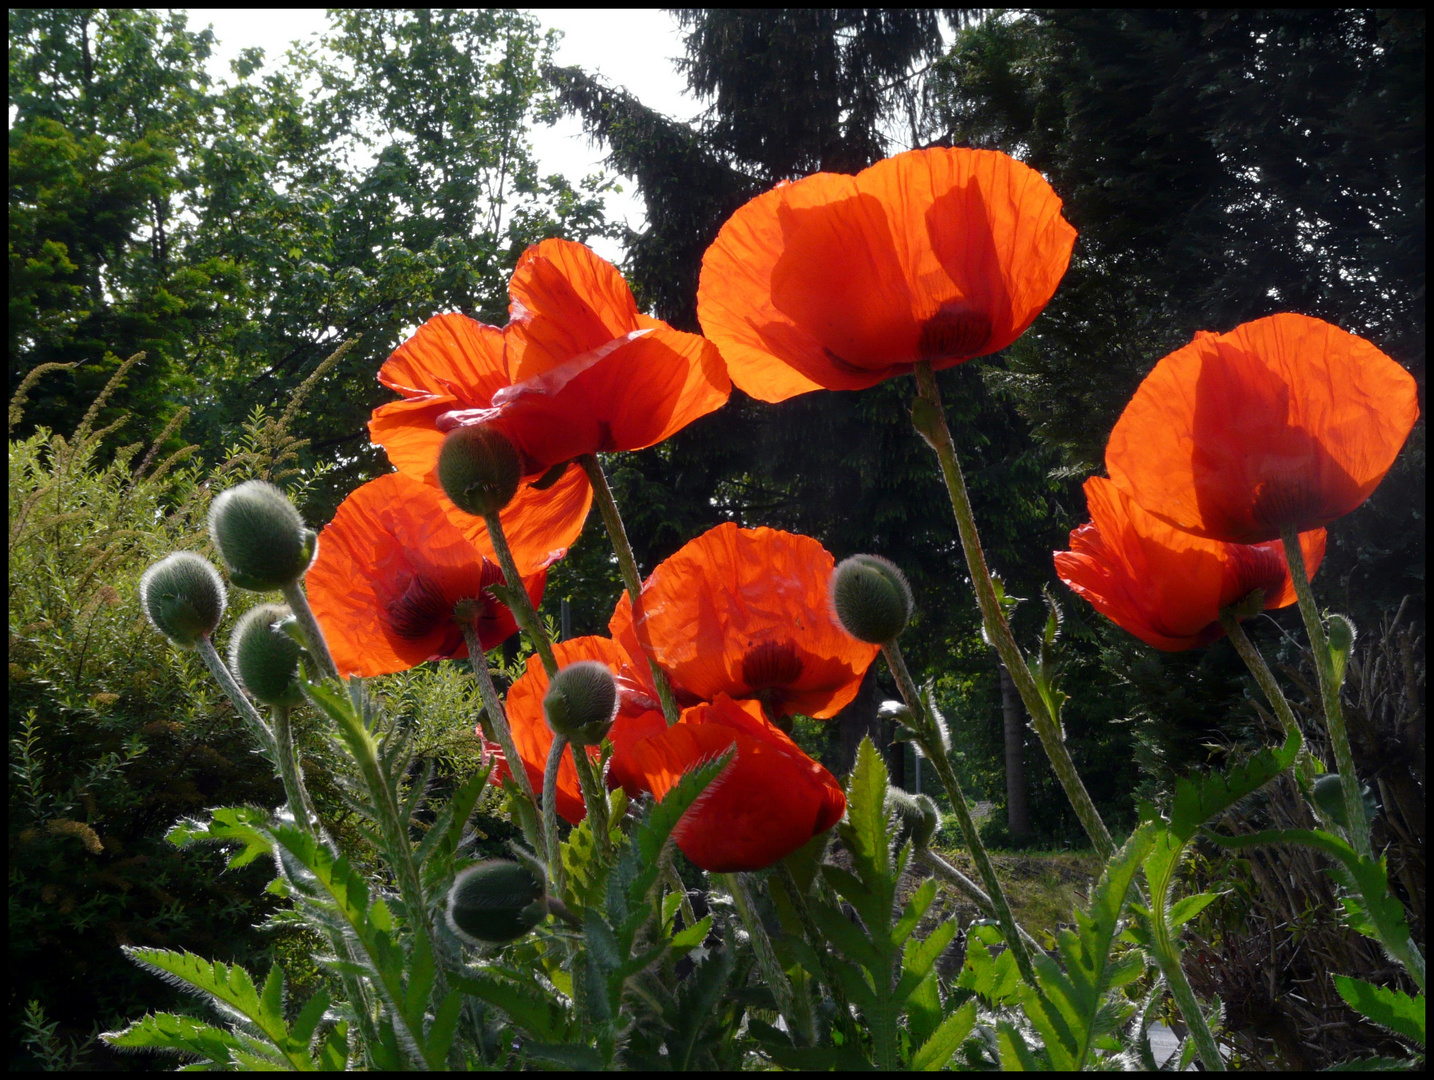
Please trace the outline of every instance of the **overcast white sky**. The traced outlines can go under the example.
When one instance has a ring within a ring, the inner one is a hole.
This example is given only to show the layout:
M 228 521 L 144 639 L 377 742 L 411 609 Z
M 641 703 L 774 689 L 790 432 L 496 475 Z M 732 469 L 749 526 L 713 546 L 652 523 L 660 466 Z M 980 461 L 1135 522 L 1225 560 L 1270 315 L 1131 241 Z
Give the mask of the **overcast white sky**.
M 553 28 L 564 33 L 555 61 L 562 66 L 579 66 L 627 89 L 648 106 L 675 118 L 690 120 L 701 110 L 701 103 L 685 93 L 685 85 L 671 61 L 684 53 L 675 17 L 652 9 L 546 9 L 534 12 L 544 29 Z M 210 65 L 211 77 L 232 80 L 229 63 L 243 48 L 263 47 L 268 65 L 277 65 L 291 42 L 325 31 L 327 24 L 323 9 L 266 10 L 224 9 L 186 9 L 191 32 L 212 26 L 218 40 Z M 575 181 L 599 169 L 604 148 L 589 145 L 577 118 L 567 116 L 552 128 L 537 124 L 531 135 L 543 174 L 558 172 Z M 643 226 L 645 211 L 630 182 L 620 180 L 625 192 L 607 197 L 609 217 L 624 217 L 634 229 Z M 593 247 L 615 261 L 621 253 L 600 242 Z

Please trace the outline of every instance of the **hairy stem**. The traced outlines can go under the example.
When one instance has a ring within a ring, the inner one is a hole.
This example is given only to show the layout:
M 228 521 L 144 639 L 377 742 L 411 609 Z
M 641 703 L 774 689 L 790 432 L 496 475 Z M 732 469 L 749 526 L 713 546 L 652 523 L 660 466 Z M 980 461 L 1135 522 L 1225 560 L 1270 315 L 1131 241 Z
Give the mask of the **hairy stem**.
M 740 917 L 747 930 L 761 970 L 775 999 L 779 1012 L 786 1022 L 791 1033 L 803 1037 L 808 1034 L 808 1027 L 801 1022 L 792 985 L 776 956 L 765 928 L 756 910 L 742 873 L 724 873 L 718 875 L 732 896 Z
M 611 857 L 612 851 L 606 794 L 594 771 L 585 747 L 571 742 L 571 751 L 590 825 L 599 855 L 604 858 Z
M 541 813 L 538 799 L 532 788 L 526 767 L 516 748 L 504 706 L 493 683 L 477 631 L 470 623 L 463 623 L 462 631 L 470 656 L 470 662 L 479 686 L 480 696 L 498 742 L 505 756 L 511 776 L 522 795 L 534 806 L 535 814 Z M 527 837 L 540 859 L 547 861 L 546 836 Z
M 272 707 L 271 716 L 276 748 L 276 762 L 290 807 L 299 828 L 309 836 L 317 836 L 316 823 L 317 819 L 309 795 L 303 782 L 302 773 L 293 741 L 289 707 L 281 705 Z
M 556 801 L 557 777 L 563 753 L 568 741 L 565 736 L 555 733 L 545 768 L 542 795 L 542 825 L 547 853 L 547 863 L 554 893 L 560 896 L 564 887 L 565 875 L 558 836 Z
M 529 635 L 549 678 L 555 676 L 558 670 L 546 631 L 528 596 L 505 536 L 498 513 L 491 513 L 483 517 L 512 599 L 511 609 L 517 622 Z
M 881 647 L 901 693 L 920 725 L 922 747 L 945 786 L 966 841 L 995 911 L 997 920 L 1022 976 L 1031 987 L 1037 986 L 1030 953 L 1015 921 L 1003 889 L 973 821 L 961 787 L 950 764 L 946 748 L 933 720 L 926 715 L 922 701 L 894 639 Z
M 1295 525 L 1282 526 L 1281 535 L 1288 566 L 1313 653 L 1327 726 L 1345 801 L 1351 843 L 1360 855 L 1367 858 L 1371 855 L 1370 828 L 1343 716 L 1339 685 L 1336 681 L 1327 634 L 1314 599 Z
M 631 605 L 633 628 L 645 652 L 666 720 L 669 726 L 678 722 L 680 711 L 675 695 L 664 673 L 652 657 L 651 644 L 645 622 L 641 598 L 642 584 L 635 558 L 616 504 L 602 468 L 595 455 L 586 453 L 578 458 L 588 476 L 601 514 L 615 552 Z
M 274 734 L 254 706 L 249 700 L 215 649 L 209 636 L 199 638 L 196 650 L 206 667 L 259 741 L 261 751 L 273 761 L 276 756 Z
M 918 852 L 918 856 L 935 875 L 953 886 L 972 900 L 986 917 L 997 918 L 996 909 L 990 898 L 977 884 L 937 853 L 929 849 L 923 849 Z M 1016 929 L 1029 949 L 1035 950 L 1040 949 L 1040 944 L 1017 923 Z
M 1219 620 L 1233 646 L 1260 687 L 1280 722 L 1287 737 L 1293 732 L 1301 736 L 1301 746 L 1296 762 L 1296 771 L 1307 780 L 1313 773 L 1312 759 L 1297 720 L 1284 694 L 1261 654 L 1249 639 L 1232 610 L 1227 608 L 1220 611 Z
M 988 638 L 995 646 L 1031 716 L 1035 730 L 1065 792 L 1098 854 L 1107 861 L 1114 853 L 1116 847 L 1074 765 L 1057 722 L 1040 693 L 1000 607 L 981 546 L 963 476 L 942 407 L 939 391 L 929 361 L 920 361 L 914 369 L 921 401 L 926 404 L 913 409 L 913 425 L 936 451 L 954 512 L 965 557 Z

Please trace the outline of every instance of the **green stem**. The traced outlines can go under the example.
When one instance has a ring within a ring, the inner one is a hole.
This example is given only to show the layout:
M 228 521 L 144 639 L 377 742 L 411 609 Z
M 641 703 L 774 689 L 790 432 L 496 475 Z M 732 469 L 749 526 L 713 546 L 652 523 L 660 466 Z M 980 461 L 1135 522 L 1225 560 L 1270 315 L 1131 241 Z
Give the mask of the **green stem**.
M 1015 921 L 1001 884 L 973 821 L 961 787 L 951 766 L 944 742 L 926 712 L 895 639 L 881 647 L 900 691 L 915 717 L 919 717 L 921 745 L 945 786 L 968 847 L 987 891 L 1001 929 L 1022 976 L 1031 987 L 1037 986 L 1031 955 Z
M 630 601 L 633 629 L 646 655 L 665 718 L 669 726 L 678 723 L 681 711 L 671 686 L 655 659 L 644 617 L 641 597 L 642 583 L 634 555 L 612 493 L 600 464 L 594 454 L 584 454 L 578 458 L 588 476 L 602 517 L 618 560 L 620 569 Z
M 1152 943 L 1158 964 L 1167 981 L 1177 1005 L 1196 1043 L 1197 1051 L 1206 1071 L 1225 1071 L 1225 1063 L 1182 967 L 1179 951 L 1173 939 L 1166 909 L 1166 896 L 1163 890 L 1154 897 L 1151 908 Z
M 779 1012 L 785 1020 L 792 1035 L 804 1034 L 805 1030 L 798 1018 L 794 992 L 790 981 L 778 961 L 765 928 L 756 911 L 742 873 L 723 873 L 718 875 L 727 888 L 747 929 L 758 963 L 776 1002 Z
M 561 896 L 565 880 L 565 871 L 562 864 L 557 822 L 556 799 L 557 777 L 563 753 L 568 741 L 566 737 L 555 733 L 545 768 L 542 795 L 542 825 L 547 853 L 547 862 L 554 893 Z
M 991 918 L 997 918 L 996 909 L 990 898 L 977 884 L 937 853 L 928 848 L 920 851 L 918 855 L 935 874 L 963 893 L 977 905 L 984 915 Z M 1038 950 L 1042 947 L 1030 934 L 1017 924 L 1016 929 L 1030 950 Z
M 207 635 L 199 639 L 195 649 L 205 665 L 260 743 L 260 750 L 273 761 L 276 753 L 274 735 L 257 710 L 247 697 L 215 649 L 211 640 Z
M 284 599 L 297 621 L 307 644 L 310 653 L 319 669 L 319 673 L 324 679 L 340 680 L 335 662 L 316 618 L 298 581 L 283 586 L 282 593 Z
M 276 748 L 276 758 L 280 775 L 290 807 L 299 828 L 309 836 L 317 836 L 316 824 L 317 818 L 304 783 L 292 736 L 289 707 L 281 705 L 272 707 L 271 716 Z
M 963 476 L 942 407 L 939 389 L 928 361 L 918 362 L 914 370 L 921 401 L 927 404 L 913 409 L 913 425 L 936 451 L 957 522 L 962 545 L 986 632 L 1007 668 L 1032 719 L 1034 727 L 1060 783 L 1101 859 L 1109 860 L 1116 848 L 1072 761 L 1056 718 L 1051 714 L 1020 651 L 999 604 L 981 546 Z
M 1282 526 L 1281 536 L 1289 570 L 1314 656 L 1325 717 L 1345 801 L 1351 843 L 1360 855 L 1367 858 L 1371 856 L 1370 828 L 1343 716 L 1339 685 L 1336 680 L 1326 631 L 1316 606 L 1299 541 L 1298 530 L 1292 525 Z
M 534 806 L 535 814 L 540 813 L 539 801 L 532 788 L 526 767 L 516 748 L 504 706 L 493 683 L 477 631 L 470 623 L 462 623 L 462 632 L 469 651 L 471 666 L 479 686 L 480 696 L 498 742 L 504 754 L 512 777 L 521 794 Z M 545 836 L 527 837 L 541 860 L 547 861 Z
M 510 606 L 518 623 L 530 636 L 547 674 L 550 679 L 556 675 L 558 669 L 547 634 L 527 593 L 506 539 L 498 513 L 484 515 L 484 520 L 513 602 Z
M 1232 610 L 1227 608 L 1220 611 L 1219 620 L 1229 639 L 1260 687 L 1275 713 L 1287 737 L 1292 733 L 1300 734 L 1301 742 L 1294 768 L 1302 785 L 1307 785 L 1314 774 L 1314 762 L 1306 740 L 1288 701 L 1261 654 L 1249 639 Z M 1315 807 L 1316 814 L 1321 812 Z
M 586 748 L 571 742 L 571 751 L 581 790 L 587 811 L 590 828 L 593 833 L 599 855 L 604 858 L 610 857 L 612 851 L 607 803 L 604 790 L 593 769 L 591 760 L 586 752 Z

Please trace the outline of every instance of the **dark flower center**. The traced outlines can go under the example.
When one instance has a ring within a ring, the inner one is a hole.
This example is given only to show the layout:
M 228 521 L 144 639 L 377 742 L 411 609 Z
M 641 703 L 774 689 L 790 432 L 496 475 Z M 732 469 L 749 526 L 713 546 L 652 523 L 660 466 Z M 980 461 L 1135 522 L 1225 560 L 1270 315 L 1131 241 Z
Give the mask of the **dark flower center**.
M 753 691 L 786 687 L 797 681 L 802 674 L 803 666 L 795 644 L 790 640 L 764 642 L 748 650 L 742 658 L 742 677 L 745 684 Z
M 415 573 L 403 592 L 388 603 L 387 610 L 390 624 L 397 635 L 406 640 L 416 641 L 428 636 L 436 629 L 451 622 L 453 606 L 435 582 Z
M 1256 545 L 1241 545 L 1235 548 L 1234 567 L 1235 579 L 1238 583 L 1237 596 L 1245 597 L 1256 589 L 1262 590 L 1267 599 L 1281 590 L 1287 570 L 1285 561 L 1277 543 L 1267 543 Z
M 1292 525 L 1303 531 L 1322 523 L 1323 509 L 1321 494 L 1302 481 L 1299 476 L 1289 477 L 1274 477 L 1259 481 L 1254 493 L 1252 516 L 1257 524 L 1277 533 L 1284 525 Z
M 990 340 L 992 328 L 990 317 L 979 311 L 973 310 L 961 301 L 947 301 L 937 312 L 922 324 L 918 347 L 921 360 L 937 360 L 954 357 L 966 359 L 979 355 Z

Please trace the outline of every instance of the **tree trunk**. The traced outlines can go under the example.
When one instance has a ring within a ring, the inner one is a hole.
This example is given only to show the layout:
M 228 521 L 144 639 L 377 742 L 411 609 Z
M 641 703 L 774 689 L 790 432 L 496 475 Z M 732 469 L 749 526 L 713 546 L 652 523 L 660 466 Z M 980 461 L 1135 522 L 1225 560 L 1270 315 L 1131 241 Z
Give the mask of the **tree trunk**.
M 1022 838 L 1030 833 L 1025 773 L 1023 755 L 1025 719 L 1024 710 L 1013 681 L 1005 665 L 998 660 L 1004 725 L 1008 830 L 1013 839 Z

